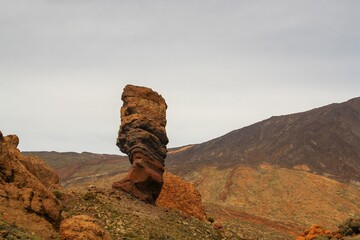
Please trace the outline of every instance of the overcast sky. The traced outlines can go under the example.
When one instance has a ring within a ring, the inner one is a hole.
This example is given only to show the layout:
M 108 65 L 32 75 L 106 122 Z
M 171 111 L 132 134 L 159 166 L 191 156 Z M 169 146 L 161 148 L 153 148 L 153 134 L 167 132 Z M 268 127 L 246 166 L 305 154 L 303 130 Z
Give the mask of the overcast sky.
M 170 147 L 203 142 L 270 117 L 308 110 L 335 102 L 342 102 L 360 95 L 360 0 L 266 0 L 262 1 L 250 0 L 216 1 L 212 0 L 144 1 L 128 0 L 30 0 L 0 0 L 0 129 L 4 135 L 17 134 L 20 138 L 20 150 L 88 151 L 102 153 L 120 153 L 115 145 L 120 119 L 119 110 L 122 104 L 120 97 L 124 87 L 127 83 L 149 87 L 163 95 L 168 105 L 167 117 L 168 121 L 167 129 Z

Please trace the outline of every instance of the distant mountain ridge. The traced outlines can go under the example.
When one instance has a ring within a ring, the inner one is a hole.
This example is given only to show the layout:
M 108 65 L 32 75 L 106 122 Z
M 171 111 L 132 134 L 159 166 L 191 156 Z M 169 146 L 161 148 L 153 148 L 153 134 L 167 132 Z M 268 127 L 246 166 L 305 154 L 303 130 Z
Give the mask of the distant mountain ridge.
M 129 161 L 127 156 L 116 155 L 112 154 L 97 154 L 86 152 L 79 153 L 73 152 L 57 152 L 53 151 L 49 152 L 43 151 L 37 152 L 23 152 L 24 155 L 37 156 L 44 160 L 48 165 L 54 169 L 59 176 L 61 183 L 66 186 L 73 183 L 87 181 L 94 179 L 126 172 L 130 166 Z
M 225 168 L 240 164 L 251 165 L 257 165 L 265 163 L 288 168 L 306 168 L 310 171 L 343 180 L 350 180 L 360 182 L 360 98 L 355 98 L 346 102 L 327 105 L 327 106 L 300 113 L 274 117 L 231 132 L 223 136 L 169 155 L 167 159 L 167 164 L 171 170 L 182 175 L 191 169 L 212 165 Z

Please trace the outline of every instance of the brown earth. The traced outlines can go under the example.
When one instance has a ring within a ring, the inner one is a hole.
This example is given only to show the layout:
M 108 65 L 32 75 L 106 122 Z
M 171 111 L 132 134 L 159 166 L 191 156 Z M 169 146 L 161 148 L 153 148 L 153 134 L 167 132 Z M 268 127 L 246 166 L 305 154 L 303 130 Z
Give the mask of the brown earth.
M 95 219 L 89 216 L 85 215 L 75 215 L 61 222 L 60 228 L 60 232 L 62 240 L 90 239 L 93 240 L 111 240 L 110 234 L 97 224 Z
M 156 202 L 156 205 L 165 208 L 175 209 L 180 211 L 187 215 L 196 217 L 202 220 L 206 219 L 205 209 L 202 203 L 201 195 L 195 187 L 194 185 L 173 174 L 165 172 L 164 177 L 164 182 L 162 190 Z M 68 186 L 69 189 L 76 188 L 85 189 L 89 186 L 95 186 L 106 189 L 109 188 L 109 182 L 113 182 L 115 180 L 126 176 L 126 173 L 122 173 L 117 175 L 111 176 L 105 176 L 101 178 L 95 179 L 87 179 L 87 181 L 79 182 L 73 184 Z
M 207 215 L 214 217 L 216 221 L 228 225 L 242 232 L 248 237 L 257 237 L 261 239 L 291 239 L 306 227 L 316 223 L 330 229 L 334 228 L 351 214 L 355 215 L 360 214 L 360 188 L 355 185 L 338 181 L 304 171 L 275 167 L 268 164 L 264 164 L 258 167 L 240 165 L 234 168 L 222 169 L 211 166 L 187 175 L 185 179 L 193 183 L 197 188 L 202 196 Z M 260 235 L 254 235 L 255 231 Z
M 171 209 L 155 206 L 151 204 L 146 204 L 130 195 L 120 191 L 108 188 L 101 188 L 97 186 L 95 181 L 94 184 L 86 188 L 82 187 L 72 187 L 63 190 L 63 202 L 66 207 L 65 214 L 67 218 L 80 215 L 87 215 L 101 227 L 109 233 L 112 239 L 127 240 L 138 240 L 142 239 L 157 240 L 163 239 L 172 240 L 191 240 L 195 239 L 204 240 L 210 239 L 217 240 L 242 240 L 241 234 L 227 228 L 221 230 L 214 228 L 210 222 L 204 221 L 200 221 L 198 218 L 192 217 L 179 211 L 175 211 Z

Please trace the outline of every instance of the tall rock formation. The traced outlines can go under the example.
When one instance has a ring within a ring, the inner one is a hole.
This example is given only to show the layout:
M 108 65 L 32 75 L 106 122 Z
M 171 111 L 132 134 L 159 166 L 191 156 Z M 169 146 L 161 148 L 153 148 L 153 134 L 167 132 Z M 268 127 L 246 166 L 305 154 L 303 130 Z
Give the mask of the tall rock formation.
M 167 146 L 168 140 L 165 129 L 166 125 L 166 112 L 167 106 L 163 97 L 149 88 L 130 85 L 127 85 L 124 89 L 122 96 L 123 104 L 121 111 L 121 124 L 117 140 L 117 145 L 123 153 L 128 155 L 132 166 L 126 178 L 120 181 L 113 183 L 113 188 L 120 189 L 132 194 L 141 200 L 150 203 L 154 203 L 159 195 L 163 184 L 164 161 L 167 155 Z

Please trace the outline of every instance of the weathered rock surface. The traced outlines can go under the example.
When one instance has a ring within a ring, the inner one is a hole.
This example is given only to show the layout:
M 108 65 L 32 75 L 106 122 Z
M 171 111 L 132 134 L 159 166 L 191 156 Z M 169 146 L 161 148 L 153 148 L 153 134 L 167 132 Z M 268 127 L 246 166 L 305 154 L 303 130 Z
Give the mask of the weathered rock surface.
M 320 226 L 318 225 L 313 225 L 308 229 L 306 230 L 301 234 L 296 237 L 296 240 L 311 240 L 319 238 L 320 239 L 344 239 L 342 235 L 337 231 L 326 230 Z
M 46 228 L 51 228 L 51 224 L 56 228 L 60 221 L 62 209 L 61 204 L 52 192 L 54 186 L 58 186 L 58 179 L 55 173 L 40 160 L 34 157 L 24 157 L 17 148 L 20 139 L 15 135 L 10 135 L 5 137 L 0 133 L 0 212 L 5 220 L 18 223 L 25 228 L 31 228 L 31 224 L 40 225 L 42 221 Z M 46 237 L 50 239 L 51 232 Z M 26 221 L 26 219 L 33 219 L 33 221 Z M 45 233 L 44 229 L 42 237 Z
M 33 156 L 27 156 L 25 157 L 19 158 L 19 161 L 25 166 L 27 170 L 37 178 L 44 186 L 56 189 L 60 187 L 59 182 L 59 177 L 49 166 L 45 164 L 43 160 Z
M 121 109 L 121 124 L 117 140 L 117 145 L 123 153 L 128 155 L 132 166 L 126 178 L 118 182 L 113 183 L 113 188 L 120 189 L 132 194 L 141 200 L 150 203 L 154 203 L 159 195 L 163 184 L 164 161 L 167 154 L 167 146 L 168 140 L 165 129 L 166 125 L 166 112 L 167 106 L 163 97 L 149 88 L 130 85 L 126 85 L 122 95 L 123 105 Z
M 85 215 L 76 215 L 61 222 L 60 228 L 61 240 L 74 240 L 78 239 L 97 240 L 111 240 L 110 234 L 106 231 L 98 224 L 97 224 L 95 219 L 89 216 Z
M 156 202 L 157 205 L 168 208 L 177 209 L 185 213 L 196 217 L 202 220 L 206 219 L 205 209 L 203 205 L 201 200 L 201 196 L 199 192 L 192 183 L 188 182 L 177 176 L 169 173 L 164 173 L 164 182 L 162 190 Z

